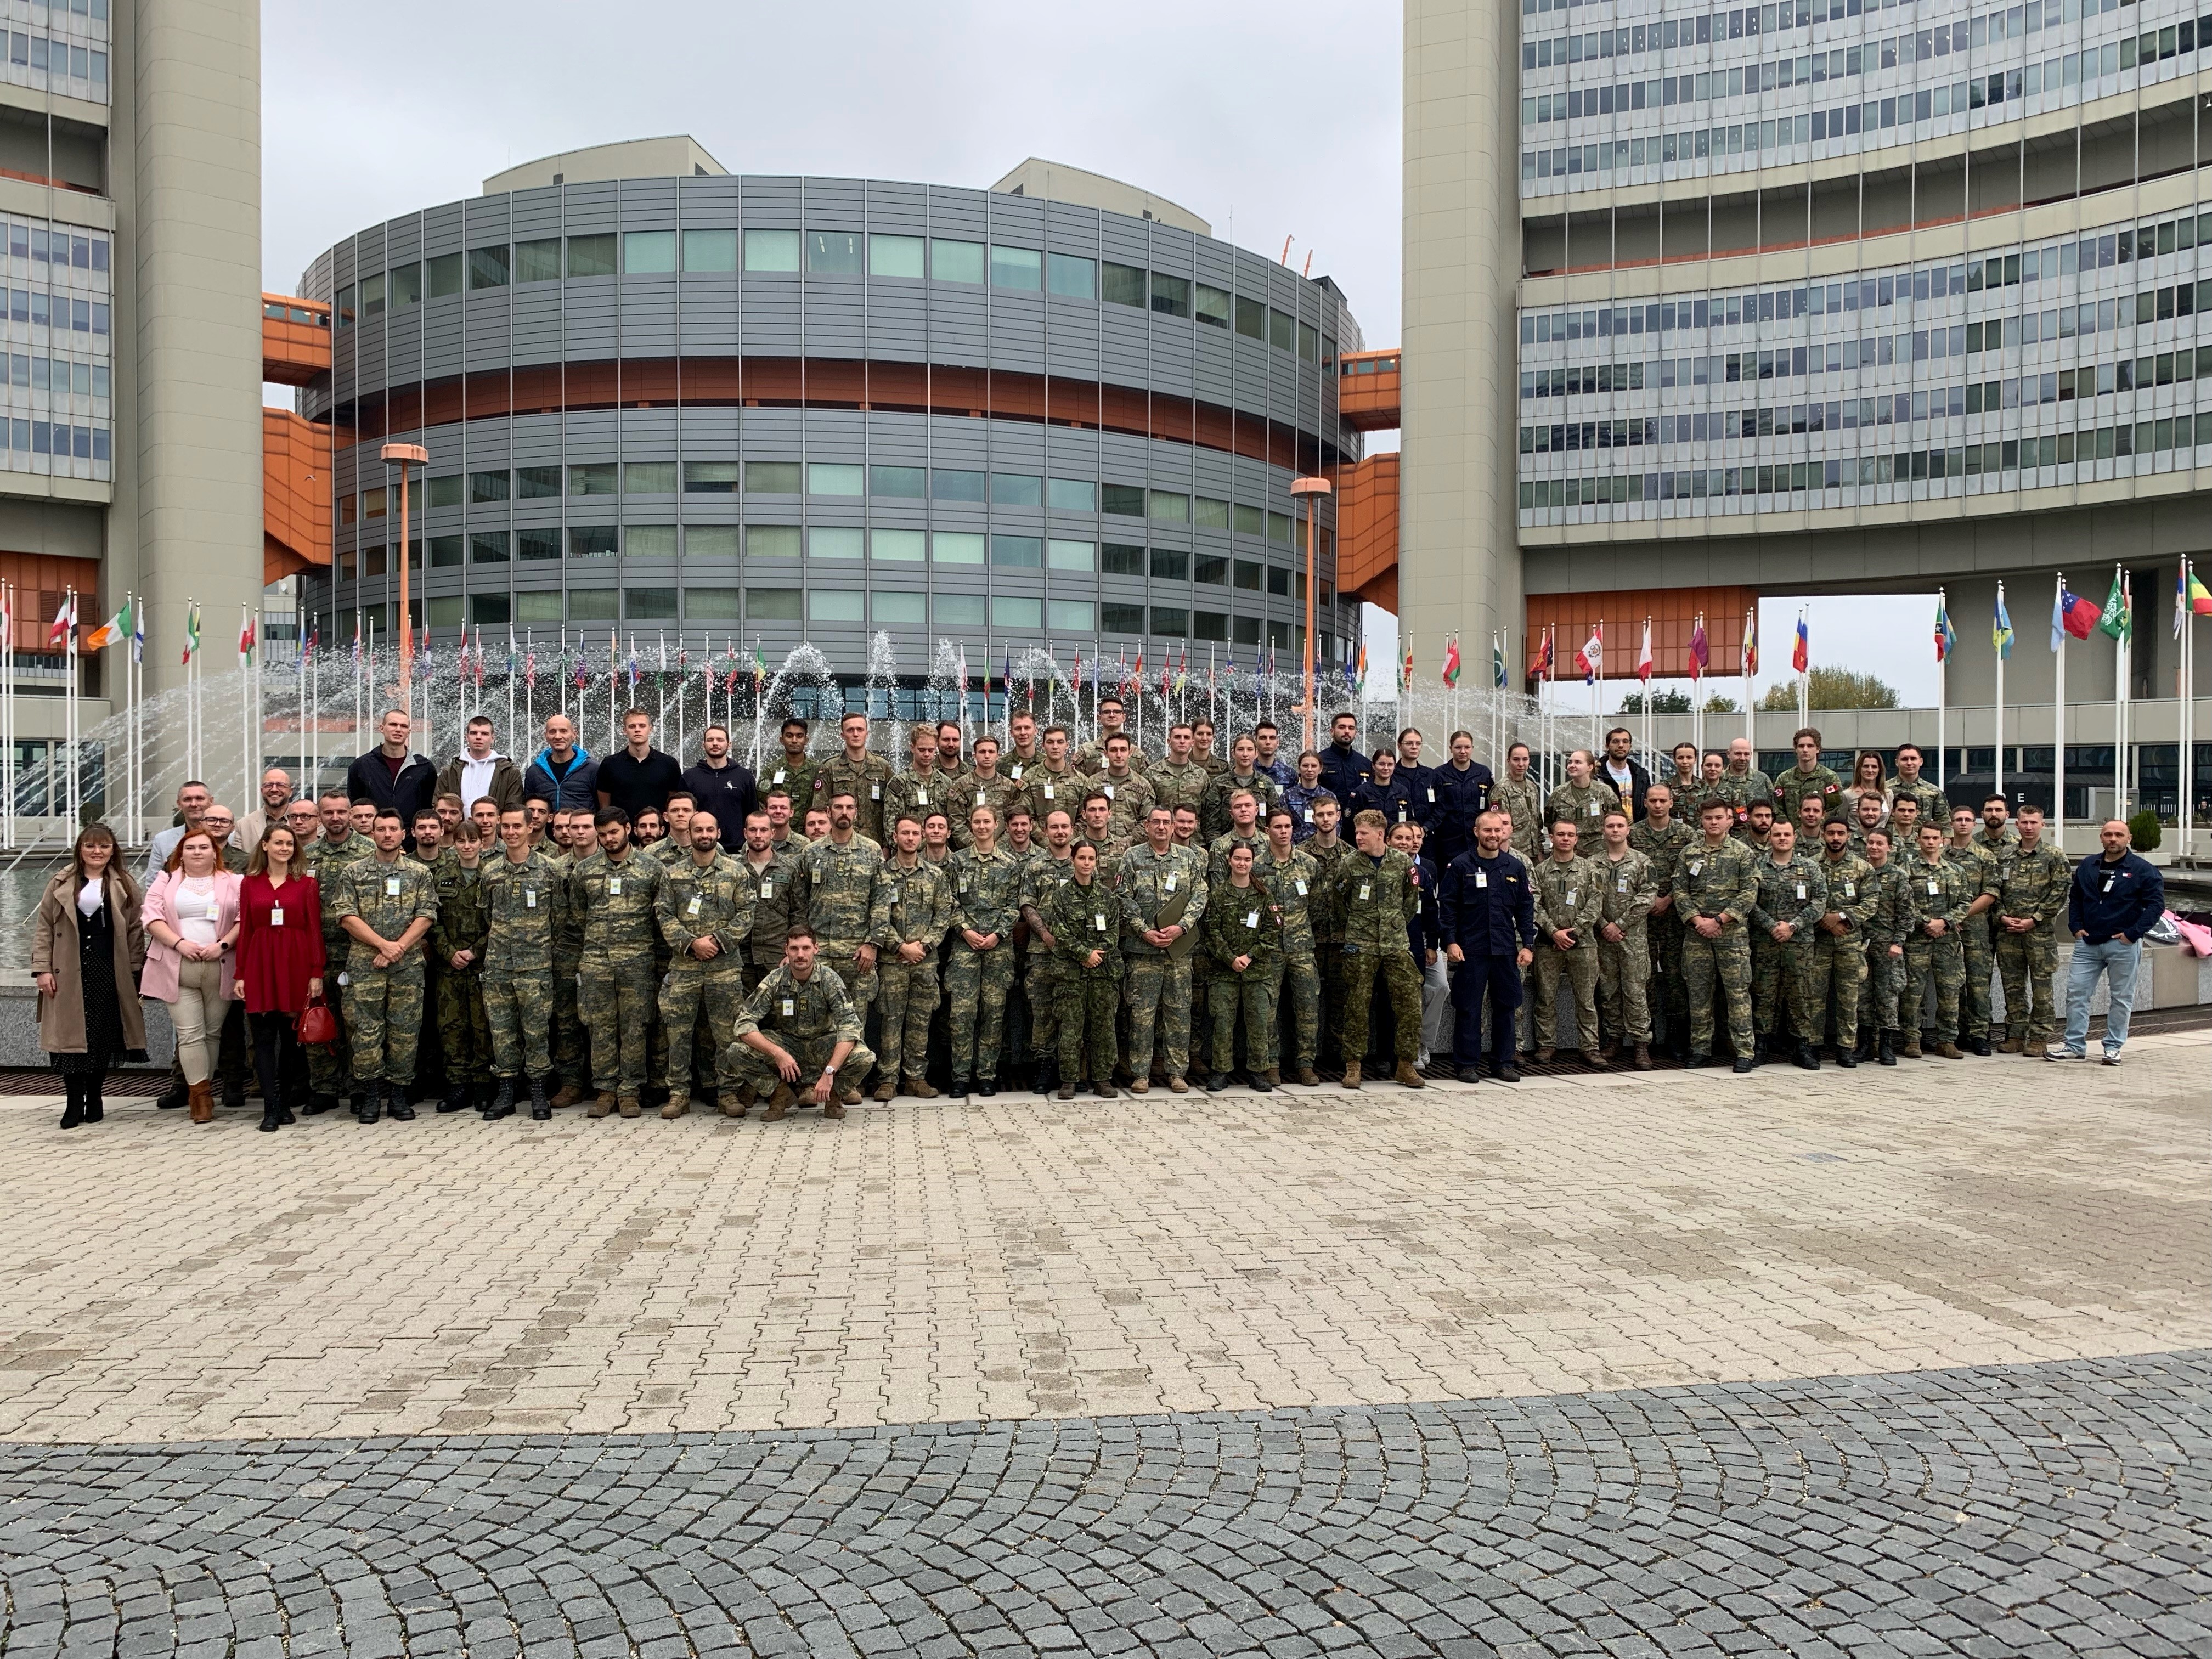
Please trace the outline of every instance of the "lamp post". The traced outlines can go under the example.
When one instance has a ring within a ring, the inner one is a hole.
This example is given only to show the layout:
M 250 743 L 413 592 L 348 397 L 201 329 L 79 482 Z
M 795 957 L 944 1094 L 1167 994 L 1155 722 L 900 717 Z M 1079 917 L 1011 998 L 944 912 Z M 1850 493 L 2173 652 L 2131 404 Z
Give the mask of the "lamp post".
M 399 544 L 398 554 L 399 591 L 398 618 L 399 639 L 399 697 L 412 719 L 412 636 L 409 553 L 409 467 L 427 465 L 427 450 L 422 445 L 388 441 L 381 447 L 381 459 L 387 466 L 397 465 L 399 470 Z
M 1315 667 L 1317 592 L 1317 518 L 1319 498 L 1334 493 L 1329 479 L 1317 476 L 1295 477 L 1291 486 L 1291 496 L 1307 498 L 1307 572 L 1304 662 L 1304 749 L 1311 750 L 1317 747 Z

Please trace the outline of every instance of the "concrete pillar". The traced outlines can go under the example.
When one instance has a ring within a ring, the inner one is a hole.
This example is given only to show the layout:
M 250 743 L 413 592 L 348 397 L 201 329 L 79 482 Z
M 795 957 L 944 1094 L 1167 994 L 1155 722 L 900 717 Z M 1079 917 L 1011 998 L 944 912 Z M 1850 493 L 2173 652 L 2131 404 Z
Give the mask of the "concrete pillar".
M 260 364 L 260 21 L 258 0 L 133 0 L 117 17 L 131 33 L 131 76 L 113 142 L 131 145 L 131 194 L 117 205 L 128 218 L 130 264 L 118 264 L 118 283 L 132 287 L 135 362 L 137 584 L 147 598 L 146 680 L 150 696 L 177 682 L 186 599 L 200 600 L 210 673 L 233 666 L 240 604 L 257 605 L 262 586 Z

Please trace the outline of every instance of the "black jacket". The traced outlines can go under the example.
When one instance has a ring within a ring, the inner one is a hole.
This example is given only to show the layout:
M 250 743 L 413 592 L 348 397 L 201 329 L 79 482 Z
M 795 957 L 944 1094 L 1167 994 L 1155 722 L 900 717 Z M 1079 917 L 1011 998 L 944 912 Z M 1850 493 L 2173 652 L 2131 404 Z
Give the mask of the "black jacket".
M 709 768 L 702 761 L 684 771 L 680 787 L 693 794 L 698 809 L 712 813 L 717 821 L 720 846 L 734 855 L 742 848 L 744 819 L 757 808 L 757 781 L 752 771 L 732 759 L 720 769 Z
M 2069 893 L 2067 925 L 2069 933 L 2086 933 L 2090 943 L 2105 943 L 2118 934 L 2135 943 L 2160 920 L 2166 908 L 2161 874 L 2148 861 L 2130 850 L 2117 863 L 2106 864 L 2101 852 L 2086 858 L 2075 869 Z
M 1631 757 L 1627 763 L 1630 774 L 1631 799 L 1629 803 L 1632 822 L 1640 820 L 1645 816 L 1644 798 L 1653 781 L 1649 771 L 1641 763 Z M 1607 759 L 1601 754 L 1593 776 L 1601 779 L 1618 791 L 1620 786 L 1607 769 Z
M 1522 948 L 1534 948 L 1536 934 L 1532 882 L 1526 865 L 1516 856 L 1503 849 L 1496 857 L 1484 860 L 1478 848 L 1472 848 L 1452 861 L 1443 876 L 1439 891 L 1439 928 L 1443 945 L 1457 944 L 1467 956 L 1509 957 Z
M 398 811 L 411 846 L 414 821 L 418 812 L 434 808 L 439 774 L 433 762 L 420 754 L 410 753 L 395 777 L 379 748 L 358 757 L 349 769 L 346 788 L 349 801 L 371 801 L 380 810 L 389 807 Z
M 1333 740 L 1320 750 L 1322 781 L 1340 803 L 1346 803 L 1347 821 L 1352 800 L 1370 775 L 1371 765 L 1370 757 L 1353 746 L 1340 749 Z

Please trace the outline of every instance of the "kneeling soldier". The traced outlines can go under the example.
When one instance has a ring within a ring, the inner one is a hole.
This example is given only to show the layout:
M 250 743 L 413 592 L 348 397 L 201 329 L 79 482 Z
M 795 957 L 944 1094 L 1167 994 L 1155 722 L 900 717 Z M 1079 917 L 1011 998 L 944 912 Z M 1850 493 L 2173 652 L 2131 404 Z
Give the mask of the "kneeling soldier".
M 741 1104 L 765 1091 L 771 1091 L 763 1121 L 777 1121 L 802 1098 L 794 1090 L 804 1086 L 805 1103 L 821 1106 L 825 1117 L 840 1118 L 861 1098 L 857 1084 L 845 1079 L 865 1077 L 875 1059 L 862 1040 L 861 1022 L 843 982 L 832 969 L 817 964 L 814 933 L 803 923 L 794 926 L 786 938 L 783 962 L 765 976 L 736 1020 L 734 1033 L 738 1045 L 732 1070 Z

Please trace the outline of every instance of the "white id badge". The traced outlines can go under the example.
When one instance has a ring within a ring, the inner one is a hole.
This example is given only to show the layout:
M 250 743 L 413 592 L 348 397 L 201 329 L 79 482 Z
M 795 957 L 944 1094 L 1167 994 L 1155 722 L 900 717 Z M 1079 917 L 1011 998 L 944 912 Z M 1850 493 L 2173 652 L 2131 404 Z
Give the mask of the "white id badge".
M 975 804 L 979 806 L 988 804 L 988 796 L 986 791 L 979 790 L 975 792 Z
M 1929 896 L 1940 896 L 1940 884 L 1938 881 L 1931 878 L 1927 882 L 1927 891 Z
M 396 897 L 400 896 L 402 885 L 401 878 L 394 876 L 385 878 L 385 893 L 386 896 Z
M 695 894 L 688 900 L 687 915 L 691 917 L 697 917 L 702 914 L 702 896 Z
M 1625 878 L 1618 879 L 1616 890 L 1618 893 L 1626 895 L 1629 890 L 1628 884 Z
M 1796 884 L 1796 897 L 1800 901 L 1805 900 L 1808 896 L 1806 884 L 1800 882 Z
M 1475 875 L 1475 885 L 1480 890 L 1486 890 L 1488 884 L 1486 872 L 1476 871 Z
M 1103 792 L 1110 800 L 1115 799 L 1115 787 L 1110 782 L 1102 782 L 1101 787 Z
M 1293 884 L 1299 896 L 1304 897 L 1308 896 L 1308 887 L 1304 880 L 1299 879 Z
M 1587 815 L 1594 817 L 1600 816 L 1600 803 L 1595 799 L 1588 804 Z
M 1856 898 L 1855 882 L 1847 880 L 1844 885 L 1844 895 L 1847 899 Z
M 1694 877 L 1699 875 L 1702 870 L 1702 863 L 1698 861 L 1690 861 L 1687 865 L 1688 873 Z
M 871 784 L 870 795 L 870 800 L 879 802 L 882 798 L 882 792 L 880 783 Z
M 915 797 L 917 804 L 927 805 L 928 800 L 928 791 L 925 788 L 918 787 L 915 792 Z
M 282 904 L 272 904 L 270 913 L 270 927 L 282 927 L 284 924 L 284 913 Z
M 1313 812 L 1310 807 L 1303 808 L 1303 817 L 1305 823 L 1310 825 L 1313 822 Z
M 1162 891 L 1166 894 L 1171 894 L 1176 890 L 1178 878 L 1175 873 L 1170 872 L 1164 877 Z
M 795 1000 L 786 998 L 781 1000 L 781 1013 L 784 1018 L 795 1018 Z
M 779 768 L 771 780 L 772 783 L 781 784 L 787 781 L 787 772 L 785 769 Z
M 533 910 L 537 908 L 538 899 L 537 890 L 526 888 L 524 891 L 526 908 Z
M 772 878 L 762 880 L 759 890 L 759 897 L 763 900 L 771 900 L 773 896 L 773 889 L 774 884 Z
M 1042 786 L 1042 797 L 1047 800 L 1055 799 L 1055 793 L 1054 786 L 1048 782 Z
M 1259 924 L 1260 913 L 1256 908 L 1247 912 L 1244 924 L 1249 929 L 1256 928 Z
M 620 896 L 623 892 L 623 878 L 617 876 L 609 876 L 606 880 L 606 892 L 609 896 Z
M 1103 913 L 1094 913 L 1094 923 L 1097 931 L 1103 934 L 1108 929 L 1108 918 Z
M 1359 897 L 1362 902 L 1368 902 L 1371 896 L 1371 884 L 1363 883 L 1359 890 Z
M 1436 792 L 1432 787 L 1427 789 L 1427 799 L 1430 804 L 1434 804 L 1436 800 Z
M 1565 897 L 1565 902 L 1571 909 L 1578 904 L 1578 890 L 1568 890 Z

